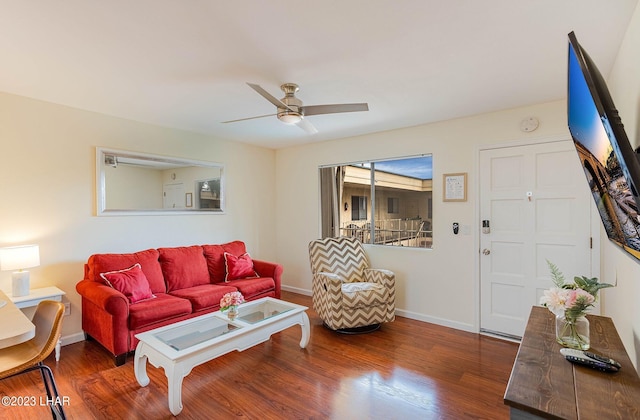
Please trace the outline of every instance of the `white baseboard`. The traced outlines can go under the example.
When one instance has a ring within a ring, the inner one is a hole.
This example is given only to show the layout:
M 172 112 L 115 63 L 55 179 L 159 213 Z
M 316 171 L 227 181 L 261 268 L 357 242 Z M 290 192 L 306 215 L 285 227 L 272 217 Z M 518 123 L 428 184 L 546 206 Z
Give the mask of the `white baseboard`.
M 411 319 L 443 326 L 456 329 L 474 333 L 479 333 L 474 327 L 473 324 L 467 324 L 436 317 L 426 315 L 400 309 L 396 309 L 396 315 Z M 311 290 L 282 285 L 281 288 L 283 290 L 308 296 L 312 296 L 312 292 Z
M 312 292 L 311 290 L 293 287 L 291 286 L 281 285 L 281 289 L 286 291 L 295 293 L 307 296 L 312 296 Z
M 396 309 L 396 315 L 411 319 L 434 324 L 460 330 L 474 333 L 478 333 L 472 324 L 463 323 L 446 319 L 426 315 L 404 310 L 400 309 Z
M 63 346 L 83 341 L 85 340 L 85 336 L 83 332 L 78 332 L 80 333 L 77 333 L 61 337 L 61 345 Z

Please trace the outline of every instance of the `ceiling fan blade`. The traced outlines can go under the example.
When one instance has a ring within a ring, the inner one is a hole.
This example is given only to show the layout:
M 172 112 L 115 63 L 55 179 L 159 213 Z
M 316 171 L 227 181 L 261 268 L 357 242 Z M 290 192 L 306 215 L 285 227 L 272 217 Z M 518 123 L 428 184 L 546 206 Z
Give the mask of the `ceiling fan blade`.
M 318 131 L 309 121 L 304 118 L 302 118 L 298 123 L 297 121 L 296 125 L 306 131 L 307 133 L 312 134 L 316 134 Z
M 266 114 L 268 115 L 264 115 L 258 116 L 245 118 L 233 120 L 226 121 L 220 122 L 223 123 L 231 123 L 249 120 L 261 118 L 268 117 L 276 116 L 278 114 Z
M 266 99 L 277 107 L 280 108 L 284 108 L 295 112 L 295 111 L 275 97 L 262 88 L 261 86 L 247 82 L 248 87 L 249 86 Z
M 355 103 L 351 104 L 341 104 L 321 105 L 303 106 L 305 116 L 314 115 L 325 114 L 338 113 L 353 112 L 368 111 L 369 109 L 367 103 Z

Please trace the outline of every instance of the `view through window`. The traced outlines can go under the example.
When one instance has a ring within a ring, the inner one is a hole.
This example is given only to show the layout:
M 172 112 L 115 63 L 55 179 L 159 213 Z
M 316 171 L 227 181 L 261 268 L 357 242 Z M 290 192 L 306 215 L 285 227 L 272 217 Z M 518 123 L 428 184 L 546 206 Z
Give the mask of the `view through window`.
M 365 243 L 384 245 L 428 248 L 432 248 L 432 155 L 422 155 L 421 156 L 346 164 L 320 168 L 322 237 L 354 236 Z

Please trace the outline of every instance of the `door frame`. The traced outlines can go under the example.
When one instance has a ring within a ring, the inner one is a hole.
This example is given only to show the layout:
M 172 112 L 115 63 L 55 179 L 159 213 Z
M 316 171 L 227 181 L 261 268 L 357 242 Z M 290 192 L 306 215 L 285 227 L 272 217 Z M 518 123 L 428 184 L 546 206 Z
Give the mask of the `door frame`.
M 481 295 L 480 291 L 481 287 L 481 260 L 480 256 L 481 250 L 481 224 L 480 220 L 481 214 L 481 206 L 482 194 L 480 182 L 480 155 L 482 151 L 527 146 L 566 141 L 572 141 L 570 134 L 564 135 L 548 136 L 514 140 L 505 142 L 479 145 L 476 148 L 474 159 L 475 175 L 474 185 L 477 192 L 477 198 L 475 201 L 473 230 L 474 234 L 474 242 L 476 246 L 476 251 L 474 254 L 474 289 L 473 294 L 476 307 L 474 311 L 474 319 L 473 323 L 475 332 L 483 334 L 491 335 L 480 331 L 481 323 Z M 601 268 L 601 249 L 602 225 L 598 211 L 595 207 L 595 203 L 591 199 L 590 222 L 591 234 L 592 238 L 591 257 L 591 271 L 592 275 L 600 278 L 602 277 Z M 590 313 L 599 314 L 600 310 L 599 306 L 596 306 L 595 310 Z M 581 273 L 568 273 L 567 276 L 579 275 Z

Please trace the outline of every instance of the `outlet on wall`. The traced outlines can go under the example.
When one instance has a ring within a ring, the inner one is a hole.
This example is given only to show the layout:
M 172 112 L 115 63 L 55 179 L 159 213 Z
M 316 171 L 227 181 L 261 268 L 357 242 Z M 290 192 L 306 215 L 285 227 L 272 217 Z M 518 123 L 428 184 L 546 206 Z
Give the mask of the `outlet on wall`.
M 69 316 L 70 314 L 70 302 L 64 302 L 65 309 L 64 312 L 64 316 Z

